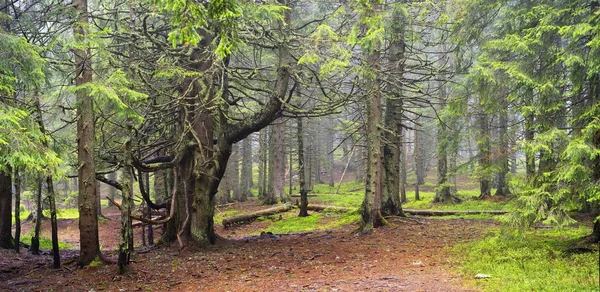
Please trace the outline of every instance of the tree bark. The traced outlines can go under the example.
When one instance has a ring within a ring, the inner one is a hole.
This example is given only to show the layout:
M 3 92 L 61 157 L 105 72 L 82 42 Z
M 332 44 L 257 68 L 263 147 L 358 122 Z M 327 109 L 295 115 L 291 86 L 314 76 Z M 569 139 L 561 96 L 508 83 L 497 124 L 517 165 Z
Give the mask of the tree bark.
M 231 191 L 233 200 L 236 201 L 241 201 L 240 186 L 239 161 L 240 155 L 240 148 L 238 144 L 234 144 L 232 147 L 232 152 L 231 156 L 229 160 L 229 167 L 232 168 L 228 171 L 229 177 L 228 184 Z
M 117 193 L 117 189 L 110 186 L 108 194 L 111 199 L 114 200 L 115 200 Z M 110 180 L 117 181 L 117 172 L 115 171 L 108 174 L 108 177 Z M 110 199 L 107 203 L 107 207 L 111 207 L 112 203 L 111 205 Z M 156 194 L 158 194 L 157 191 Z
M 12 202 L 12 188 L 11 169 L 9 166 L 6 172 L 0 171 L 0 248 L 8 249 L 13 248 L 14 244 L 13 239 L 11 232 L 12 224 L 11 212 Z
M 93 100 L 85 88 L 80 87 L 92 81 L 91 54 L 90 49 L 86 47 L 88 18 L 87 0 L 74 0 L 73 5 L 77 15 L 77 21 L 72 28 L 76 41 L 83 45 L 85 49 L 77 48 L 72 50 L 75 57 L 75 85 L 79 87 L 76 92 L 77 110 L 77 141 L 78 163 L 78 186 L 79 190 L 78 198 L 80 241 L 80 256 L 78 260 L 78 265 L 83 266 L 87 265 L 93 261 L 99 253 L 97 201 L 94 154 L 94 117 Z
M 297 119 L 297 131 L 298 153 L 298 164 L 299 182 L 301 201 L 300 208 L 299 217 L 304 217 L 308 216 L 307 208 L 308 204 L 308 198 L 306 188 L 305 176 L 304 153 L 303 128 L 302 116 Z
M 253 176 L 252 169 L 252 142 L 251 135 L 243 140 L 242 145 L 242 158 L 241 181 L 241 194 L 240 201 L 246 201 L 252 194 L 251 192 Z
M 380 125 L 381 125 L 381 98 L 380 81 L 378 77 L 379 72 L 380 52 L 380 42 L 374 42 L 371 48 L 365 48 L 367 63 L 370 68 L 370 74 L 375 76 L 367 76 L 365 87 L 367 91 L 366 108 L 366 115 L 367 119 L 365 127 L 367 140 L 367 169 L 365 195 L 362 205 L 360 231 L 363 233 L 371 232 L 374 227 L 382 226 L 385 223 L 381 213 L 382 179 L 382 145 L 381 141 L 382 137 Z M 368 11 L 365 16 L 375 15 L 381 12 L 381 4 L 372 3 L 372 11 Z M 366 26 L 361 29 L 366 30 Z
M 498 174 L 497 189 L 495 195 L 498 196 L 506 196 L 510 194 L 507 181 L 507 175 L 510 171 L 509 166 L 509 157 L 510 159 L 509 150 L 509 143 L 507 134 L 508 126 L 508 112 L 507 105 L 503 97 L 502 103 L 502 107 L 499 113 L 499 148 L 500 156 L 499 158 L 500 170 Z
M 15 235 L 14 240 L 15 246 L 15 250 L 18 254 L 20 251 L 20 246 L 21 224 L 20 216 L 21 198 L 21 183 L 20 174 L 17 167 L 15 168 L 14 173 L 15 205 Z
M 479 132 L 478 143 L 479 168 L 480 193 L 480 198 L 491 195 L 491 177 L 490 170 L 491 166 L 490 151 L 490 139 L 489 122 L 487 117 L 487 113 L 481 108 L 478 117 Z
M 33 255 L 39 255 L 39 239 L 42 220 L 42 189 L 43 185 L 41 177 L 37 177 L 37 185 L 35 201 L 36 201 L 36 209 L 34 221 L 35 222 L 33 234 L 31 238 L 31 244 L 29 250 Z
M 442 121 L 439 121 L 437 127 L 438 147 L 437 145 L 438 163 L 438 181 L 436 190 L 436 194 L 433 201 L 440 203 L 447 203 L 453 201 L 452 188 L 448 179 L 448 148 L 449 141 L 446 126 Z M 446 97 L 445 88 L 443 85 L 440 89 L 441 94 L 440 103 L 440 111 L 443 111 L 446 106 Z
M 259 196 L 264 197 L 266 194 L 266 181 L 267 171 L 266 167 L 267 163 L 266 164 L 267 156 L 267 135 L 268 129 L 262 129 L 259 134 L 259 145 L 258 154 L 259 158 L 258 173 L 258 192 Z
M 335 135 L 333 119 L 327 118 L 328 124 L 327 122 L 328 127 L 326 133 L 327 158 L 327 169 L 329 177 L 329 187 L 334 187 L 335 183 L 335 162 L 334 152 Z
M 273 196 L 275 203 L 280 202 L 286 202 L 289 200 L 286 195 L 284 191 L 285 179 L 285 163 L 286 159 L 285 150 L 285 124 L 286 124 L 284 120 L 280 120 L 274 127 L 274 137 L 273 170 L 274 170 L 273 177 Z
M 123 274 L 129 264 L 131 256 L 133 252 L 133 239 L 132 220 L 130 216 L 132 209 L 133 182 L 132 151 L 131 138 L 129 138 L 124 144 L 124 151 L 123 155 L 124 167 L 122 171 L 122 179 L 121 179 L 123 188 L 122 191 L 121 216 L 120 220 L 121 226 L 118 259 L 118 274 Z M 130 127 L 128 127 L 128 133 L 132 133 Z
M 387 130 L 385 133 L 385 139 L 386 143 L 383 146 L 383 159 L 382 178 L 384 178 L 384 185 L 382 188 L 381 213 L 383 216 L 396 215 L 404 216 L 401 204 L 402 200 L 401 195 L 406 196 L 405 192 L 400 191 L 405 189 L 401 177 L 402 149 L 403 145 L 402 140 L 402 128 L 403 94 L 401 85 L 404 73 L 404 53 L 405 49 L 404 38 L 404 26 L 401 12 L 394 9 L 392 17 L 394 24 L 392 28 L 394 36 L 390 44 L 390 71 L 393 72 L 393 77 L 397 86 L 387 85 L 389 86 L 385 109 L 385 126 Z

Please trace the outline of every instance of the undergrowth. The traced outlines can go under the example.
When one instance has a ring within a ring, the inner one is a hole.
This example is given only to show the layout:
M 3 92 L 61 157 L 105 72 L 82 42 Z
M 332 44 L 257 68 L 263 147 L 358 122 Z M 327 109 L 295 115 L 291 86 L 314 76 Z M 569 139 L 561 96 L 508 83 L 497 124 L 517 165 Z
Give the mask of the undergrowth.
M 576 228 L 549 230 L 541 230 L 520 234 L 515 231 L 505 229 L 490 231 L 486 238 L 459 245 L 454 248 L 454 252 L 458 255 L 462 270 L 466 277 L 473 279 L 469 282 L 479 289 L 489 291 L 599 291 L 599 271 L 598 252 L 579 254 L 565 252 L 565 248 L 570 241 L 591 233 L 589 228 Z M 479 273 L 490 275 L 492 278 L 475 280 L 474 276 Z
M 39 240 L 40 249 L 52 249 L 52 241 L 50 238 L 40 237 Z M 24 243 L 31 244 L 31 235 L 27 234 L 21 235 L 20 240 L 20 241 Z M 59 244 L 59 249 L 68 249 L 72 247 L 71 244 L 64 242 L 59 241 L 58 246 Z

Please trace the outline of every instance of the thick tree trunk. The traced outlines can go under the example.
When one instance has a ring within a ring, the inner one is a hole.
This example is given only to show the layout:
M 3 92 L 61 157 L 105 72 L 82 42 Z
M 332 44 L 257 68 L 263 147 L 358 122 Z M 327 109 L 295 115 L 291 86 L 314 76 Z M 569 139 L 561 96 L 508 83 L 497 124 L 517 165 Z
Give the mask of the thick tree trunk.
M 84 266 L 92 262 L 99 253 L 97 201 L 94 155 L 94 118 L 93 101 L 86 88 L 80 88 L 76 91 L 77 111 L 77 130 L 78 170 L 78 184 L 79 192 L 78 197 L 80 244 L 80 256 L 78 262 L 79 266 Z M 80 49 L 72 49 L 75 59 L 75 86 L 82 86 L 92 81 L 91 54 L 89 48 Z M 73 27 L 73 32 L 76 40 L 82 44 L 86 43 L 87 37 L 88 13 L 87 0 L 74 0 L 73 4 L 77 15 L 77 22 Z
M 308 204 L 308 200 L 306 188 L 305 175 L 304 152 L 303 129 L 303 124 L 302 119 L 300 116 L 297 120 L 297 131 L 298 153 L 298 163 L 299 183 L 301 200 L 299 217 L 304 217 L 308 216 L 307 208 Z
M 11 210 L 12 204 L 12 188 L 11 169 L 10 166 L 6 172 L 0 171 L 0 248 L 8 249 L 14 246 L 13 238 L 11 233 L 12 223 L 12 215 Z

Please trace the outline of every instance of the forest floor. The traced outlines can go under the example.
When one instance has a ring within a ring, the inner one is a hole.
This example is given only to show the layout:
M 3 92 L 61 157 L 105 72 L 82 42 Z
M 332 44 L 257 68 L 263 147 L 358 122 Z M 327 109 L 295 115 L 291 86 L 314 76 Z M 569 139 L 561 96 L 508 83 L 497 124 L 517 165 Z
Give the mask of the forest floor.
M 34 256 L 24 250 L 19 254 L 6 250 L 0 250 L 0 291 L 28 291 L 32 290 L 73 291 L 134 291 L 138 290 L 159 291 L 420 291 L 474 291 L 463 282 L 456 260 L 450 255 L 450 247 L 485 236 L 488 230 L 497 228 L 498 224 L 492 220 L 412 218 L 391 218 L 390 225 L 377 229 L 372 234 L 359 236 L 354 233 L 357 224 L 344 225 L 334 229 L 281 235 L 256 235 L 269 224 L 267 220 L 225 229 L 216 221 L 216 231 L 223 238 L 216 245 L 204 248 L 188 247 L 180 250 L 178 244 L 160 245 L 150 250 L 141 247 L 135 256 L 128 272 L 122 276 L 116 275 L 116 266 L 97 263 L 82 269 L 76 267 L 74 260 L 78 254 L 78 228 L 76 219 L 60 219 L 60 240 L 71 244 L 71 250 L 62 251 L 63 268 L 51 269 L 51 255 Z M 115 208 L 104 209 L 104 214 L 108 219 L 100 222 L 100 240 L 104 253 L 114 257 L 119 240 L 119 211 Z M 264 207 L 253 202 L 231 206 L 239 211 L 253 211 Z M 44 222 L 42 236 L 49 237 L 49 222 Z M 31 223 L 23 223 L 24 235 L 32 228 Z M 135 234 L 136 245 L 140 242 L 141 230 L 137 228 Z

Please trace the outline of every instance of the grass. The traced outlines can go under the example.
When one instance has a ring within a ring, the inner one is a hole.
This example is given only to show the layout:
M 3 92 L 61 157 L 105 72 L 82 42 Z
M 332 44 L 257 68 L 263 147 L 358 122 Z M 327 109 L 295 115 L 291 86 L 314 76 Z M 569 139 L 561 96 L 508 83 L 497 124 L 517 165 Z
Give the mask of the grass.
M 598 253 L 572 254 L 563 251 L 569 241 L 579 238 L 590 233 L 592 229 L 581 227 L 559 230 L 540 230 L 535 233 L 531 232 L 520 234 L 514 231 L 502 230 L 491 231 L 487 237 L 476 241 L 456 246 L 453 250 L 458 255 L 462 271 L 467 277 L 472 279 L 479 272 L 493 277 L 488 279 L 470 280 L 470 284 L 483 291 L 598 291 L 599 286 Z
M 435 192 L 420 192 L 420 200 L 416 202 L 414 191 L 407 191 L 408 202 L 403 204 L 403 208 L 412 209 L 454 210 L 512 210 L 514 207 L 512 203 L 503 201 L 498 202 L 486 200 L 476 200 L 479 195 L 479 190 L 460 190 L 457 195 L 464 199 L 462 203 L 445 205 L 431 203 L 435 195 Z M 315 185 L 312 192 L 318 196 L 309 198 L 309 202 L 316 201 L 329 205 L 346 207 L 359 208 L 364 198 L 364 189 L 355 190 L 362 187 L 363 183 L 352 182 L 342 184 L 339 194 L 333 194 L 336 188 L 331 188 L 325 184 Z M 491 216 L 485 216 L 485 218 L 494 218 Z
M 460 190 L 457 195 L 463 199 L 462 203 L 444 205 L 431 203 L 435 196 L 435 192 L 420 192 L 420 200 L 418 201 L 414 200 L 414 191 L 407 192 L 407 197 L 409 201 L 403 204 L 403 208 L 412 209 L 425 209 L 448 210 L 512 210 L 514 207 L 510 201 L 507 202 L 503 201 L 498 202 L 486 200 L 476 200 L 480 193 L 476 190 Z
M 39 241 L 40 245 L 40 249 L 52 249 L 52 240 L 48 238 L 42 237 L 41 236 Z M 31 242 L 31 235 L 27 234 L 23 234 L 25 235 L 21 235 L 20 240 L 22 242 L 30 244 Z M 64 249 L 68 249 L 72 246 L 68 243 L 59 241 L 58 246 L 59 244 L 59 249 L 63 250 Z
M 317 213 L 313 212 L 310 216 L 304 217 L 300 217 L 296 216 L 297 212 L 295 209 L 292 216 L 288 216 L 278 221 L 273 222 L 270 226 L 263 230 L 265 232 L 271 232 L 275 234 L 282 234 L 302 232 L 332 229 L 344 225 L 351 224 L 359 220 L 359 214 L 356 212 L 327 212 Z M 325 222 L 326 218 L 332 218 L 335 220 Z
M 62 209 L 57 209 L 57 218 L 60 219 L 74 219 L 79 218 L 78 208 L 64 208 Z M 31 213 L 27 210 L 25 210 L 20 212 L 20 216 L 19 216 L 22 221 L 26 219 L 29 215 Z M 43 212 L 44 216 L 48 217 L 49 219 L 50 215 L 50 211 L 48 210 L 44 210 Z M 14 211 L 12 214 L 14 218 Z

